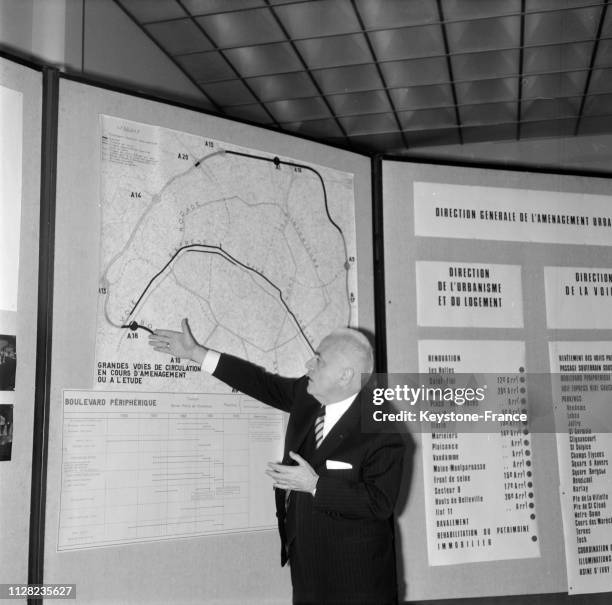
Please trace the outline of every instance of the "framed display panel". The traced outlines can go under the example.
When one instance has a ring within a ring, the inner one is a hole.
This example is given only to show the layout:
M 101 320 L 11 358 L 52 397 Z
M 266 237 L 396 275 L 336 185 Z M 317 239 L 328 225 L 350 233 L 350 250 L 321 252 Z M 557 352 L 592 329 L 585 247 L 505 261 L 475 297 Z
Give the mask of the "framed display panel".
M 612 341 L 612 333 L 604 295 L 587 313 L 580 300 L 568 301 L 582 284 L 569 284 L 581 272 L 603 274 L 612 264 L 612 232 L 608 224 L 612 188 L 609 179 L 382 161 L 387 361 L 389 373 L 413 374 L 419 372 L 524 373 L 528 380 L 559 371 L 549 356 L 549 342 L 574 340 L 579 348 L 588 348 L 591 341 Z M 459 547 L 454 554 L 438 552 L 461 539 L 452 531 L 479 524 L 464 507 L 465 516 L 457 522 L 456 486 L 443 483 L 457 480 L 447 468 L 432 465 L 432 433 L 413 432 L 417 445 L 415 471 L 408 502 L 398 521 L 406 599 L 413 600 L 566 592 L 576 588 L 567 580 L 558 455 L 551 422 L 543 429 L 525 427 L 527 450 L 521 442 L 516 453 L 529 463 L 529 515 L 522 526 L 527 538 L 506 550 L 482 555 L 475 539 L 473 547 Z M 553 404 L 549 377 L 548 389 L 527 388 L 525 409 L 534 404 L 551 419 Z M 495 490 L 481 482 L 474 492 L 484 494 L 485 508 L 472 507 L 472 515 L 504 515 L 504 507 L 494 508 Z M 486 446 L 472 460 L 500 475 L 508 468 L 492 458 Z M 478 471 L 472 471 L 463 480 L 479 484 Z M 553 268 L 565 268 L 570 272 L 559 277 Z M 447 432 L 448 444 L 458 439 Z M 520 489 L 508 498 L 522 496 Z
M 142 508 L 160 504 L 154 484 L 162 475 L 165 493 L 178 491 L 168 482 L 184 480 L 168 466 L 186 453 L 168 439 L 168 421 L 159 429 L 158 419 L 172 416 L 172 406 L 192 405 L 191 412 L 184 408 L 180 430 L 189 430 L 194 406 L 217 404 L 201 398 L 205 377 L 179 359 L 167 360 L 146 345 L 149 329 L 180 329 L 182 317 L 189 317 L 191 327 L 200 341 L 238 353 L 281 373 L 298 372 L 291 346 L 280 347 L 282 330 L 264 355 L 266 330 L 247 332 L 279 313 L 279 323 L 303 360 L 326 329 L 351 322 L 371 331 L 374 325 L 371 214 L 371 159 L 272 131 L 68 79 L 60 79 L 59 99 L 57 201 L 49 455 L 44 569 L 46 582 L 76 582 L 79 602 L 285 603 L 291 596 L 289 571 L 279 565 L 279 541 L 273 520 L 274 497 L 252 445 L 278 440 L 283 428 L 276 417 L 271 428 L 248 424 L 249 463 L 240 464 L 242 452 L 225 446 L 223 464 L 239 475 L 222 478 L 210 450 L 204 457 L 212 484 L 197 483 L 187 498 L 199 512 L 211 504 L 222 508 L 221 514 L 185 524 L 185 500 L 179 514 L 172 498 L 164 500 L 163 511 Z M 263 495 L 261 510 L 241 509 L 232 499 L 242 480 Z M 278 282 L 291 259 L 294 290 L 303 289 L 308 304 L 293 307 L 291 291 Z M 319 280 L 328 265 L 333 267 L 328 294 L 307 285 L 314 274 Z M 131 484 L 124 465 L 135 439 L 138 443 L 132 459 L 140 464 Z M 149 501 L 130 499 L 135 484 L 147 483 Z M 158 407 L 155 415 L 137 416 L 147 401 Z M 156 464 L 161 456 L 165 467 L 156 476 L 145 463 Z M 96 449 L 132 441 L 122 452 Z M 214 413 L 198 423 L 206 432 L 214 421 Z M 213 429 L 197 447 L 209 448 Z M 157 456 L 154 439 L 165 442 Z M 110 425 L 124 433 L 109 433 Z M 224 439 L 229 442 L 226 419 Z
M 42 73 L 38 70 L 7 58 L 0 57 L 0 235 L 0 455 L 0 511 L 0 539 L 3 545 L 0 561 L 0 583 L 27 582 L 33 445 L 32 432 L 35 408 L 37 299 L 41 174 Z

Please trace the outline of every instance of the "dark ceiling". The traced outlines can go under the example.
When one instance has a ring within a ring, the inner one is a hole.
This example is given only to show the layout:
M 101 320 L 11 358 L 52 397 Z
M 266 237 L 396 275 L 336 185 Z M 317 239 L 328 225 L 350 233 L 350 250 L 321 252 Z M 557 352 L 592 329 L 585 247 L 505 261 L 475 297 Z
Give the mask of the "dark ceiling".
M 612 10 L 604 0 L 114 0 L 171 59 L 203 93 L 213 111 L 361 151 L 391 153 L 414 147 L 521 138 L 567 136 L 612 132 Z

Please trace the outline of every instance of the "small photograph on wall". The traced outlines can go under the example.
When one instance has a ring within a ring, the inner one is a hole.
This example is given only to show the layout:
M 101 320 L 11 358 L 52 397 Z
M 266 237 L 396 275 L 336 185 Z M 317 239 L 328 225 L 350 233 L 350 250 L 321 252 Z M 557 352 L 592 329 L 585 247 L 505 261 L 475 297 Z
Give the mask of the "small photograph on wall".
M 16 363 L 16 337 L 13 335 L 8 335 L 0 334 L 0 391 L 14 391 L 15 387 Z
M 0 461 L 11 461 L 13 428 L 13 405 L 5 404 L 0 404 Z

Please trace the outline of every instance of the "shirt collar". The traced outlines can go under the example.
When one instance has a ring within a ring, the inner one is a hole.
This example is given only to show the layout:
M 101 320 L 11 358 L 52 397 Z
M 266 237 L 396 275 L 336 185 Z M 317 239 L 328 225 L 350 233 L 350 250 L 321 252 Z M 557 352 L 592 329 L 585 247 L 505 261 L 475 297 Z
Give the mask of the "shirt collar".
M 357 393 L 343 400 L 329 404 L 325 406 L 325 412 L 324 435 L 326 435 L 347 410 L 356 398 L 357 397 Z

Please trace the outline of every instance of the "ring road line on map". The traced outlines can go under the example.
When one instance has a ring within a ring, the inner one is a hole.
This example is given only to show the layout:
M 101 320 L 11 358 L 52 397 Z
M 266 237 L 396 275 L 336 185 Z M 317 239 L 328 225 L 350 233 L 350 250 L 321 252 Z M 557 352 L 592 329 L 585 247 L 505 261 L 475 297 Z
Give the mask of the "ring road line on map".
M 218 255 L 233 264 L 253 272 L 262 278 L 277 291 L 281 302 L 289 314 L 293 319 L 304 339 L 313 353 L 315 351 L 294 314 L 289 307 L 283 297 L 281 289 L 262 273 L 236 259 L 219 246 L 215 246 L 202 244 L 194 244 L 177 249 L 175 253 L 162 269 L 151 279 L 134 305 L 127 318 L 132 316 L 149 289 L 158 277 L 162 275 L 178 256 L 183 252 L 197 252 Z M 129 328 L 133 330 L 136 328 L 141 327 L 152 333 L 151 330 L 134 322 L 120 326 L 123 328 Z M 205 248 L 203 251 L 198 248 Z
M 321 183 L 324 201 L 325 212 L 330 222 L 338 231 L 342 239 L 345 256 L 347 299 L 348 297 L 348 251 L 345 237 L 341 229 L 331 216 L 329 211 L 327 193 L 324 181 L 320 173 L 310 166 L 281 160 L 277 157 L 273 158 L 229 150 L 220 150 L 197 160 L 193 166 L 181 174 L 173 176 L 163 187 L 162 191 L 178 178 L 183 176 L 193 169 L 199 167 L 203 161 L 217 155 L 229 154 L 272 163 L 277 166 L 284 165 L 309 171 L 315 174 Z M 234 258 L 220 247 L 201 245 L 203 247 L 216 249 L 223 252 L 221 256 L 232 262 L 256 273 L 266 280 L 272 287 L 278 291 L 281 302 L 292 317 L 310 349 L 314 352 L 314 348 L 306 336 L 299 322 L 284 300 L 280 289 L 264 275 Z M 135 304 L 128 317 L 132 315 L 151 285 L 165 270 L 183 250 L 194 251 L 188 249 L 196 246 L 185 246 L 176 251 L 170 260 L 151 280 Z M 149 328 L 139 325 L 136 321 L 120 327 L 134 329 L 142 328 L 152 332 Z M 123 252 L 119 252 L 109 264 L 109 268 L 113 263 Z M 147 213 L 146 210 L 137 223 L 140 224 Z M 349 326 L 351 311 L 349 303 Z M 129 239 L 124 249 L 129 245 L 131 238 Z M 209 253 L 220 253 L 210 250 Z M 137 230 L 137 225 L 133 232 Z

